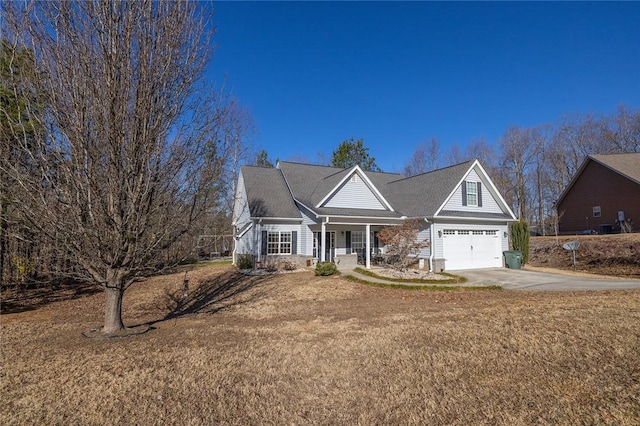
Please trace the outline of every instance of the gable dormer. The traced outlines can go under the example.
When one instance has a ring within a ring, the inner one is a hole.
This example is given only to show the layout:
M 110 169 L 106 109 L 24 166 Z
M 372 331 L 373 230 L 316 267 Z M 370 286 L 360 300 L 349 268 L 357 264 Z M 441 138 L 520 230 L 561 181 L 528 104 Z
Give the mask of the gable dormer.
M 505 214 L 515 218 L 513 214 L 478 161 L 476 160 L 452 192 L 443 206 L 439 209 L 438 213 L 450 212 L 476 212 L 501 214 Z
M 393 209 L 366 175 L 359 166 L 355 166 L 318 204 L 316 207 L 345 208 L 356 209 L 383 210 L 393 211 Z

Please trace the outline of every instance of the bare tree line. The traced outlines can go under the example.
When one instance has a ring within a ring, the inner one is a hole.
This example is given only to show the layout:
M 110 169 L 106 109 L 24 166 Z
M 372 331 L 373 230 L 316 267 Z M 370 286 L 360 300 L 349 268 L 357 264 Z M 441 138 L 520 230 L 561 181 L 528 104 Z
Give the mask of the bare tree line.
M 640 152 L 640 112 L 620 105 L 617 111 L 610 115 L 590 114 L 567 116 L 556 123 L 524 128 L 516 126 L 508 128 L 500 138 L 496 149 L 483 139 L 472 141 L 463 149 L 455 146 L 445 153 L 441 152 L 437 139 L 432 138 L 418 145 L 413 154 L 405 164 L 404 173 L 409 176 L 426 172 L 441 167 L 477 158 L 482 162 L 504 197 L 519 217 L 529 221 L 541 235 L 554 233 L 558 218 L 553 206 L 588 155 Z

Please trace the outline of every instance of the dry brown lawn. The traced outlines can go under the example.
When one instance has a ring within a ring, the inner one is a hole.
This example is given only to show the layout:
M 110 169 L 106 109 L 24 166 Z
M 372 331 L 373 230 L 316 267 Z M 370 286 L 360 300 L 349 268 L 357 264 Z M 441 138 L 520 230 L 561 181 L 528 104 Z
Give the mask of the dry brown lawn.
M 122 339 L 99 340 L 82 337 L 81 332 L 101 324 L 103 295 L 99 293 L 42 304 L 35 309 L 14 313 L 4 312 L 1 318 L 1 425 L 150 424 L 206 425 L 213 424 L 393 424 L 466 425 L 595 424 L 640 425 L 640 291 L 537 293 L 498 291 L 440 292 L 376 288 L 334 277 L 315 277 L 309 272 L 262 277 L 243 277 L 229 266 L 201 268 L 188 273 L 192 288 L 187 301 L 178 297 L 184 274 L 157 277 L 136 285 L 125 296 L 125 322 L 129 325 L 151 324 L 154 328 L 146 334 Z

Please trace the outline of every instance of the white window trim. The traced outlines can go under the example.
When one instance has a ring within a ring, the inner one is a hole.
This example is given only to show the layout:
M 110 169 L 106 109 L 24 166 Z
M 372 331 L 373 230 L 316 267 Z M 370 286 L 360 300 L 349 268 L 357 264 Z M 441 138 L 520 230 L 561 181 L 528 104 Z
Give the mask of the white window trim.
M 358 249 L 362 250 L 366 249 L 365 231 L 351 231 L 351 240 L 350 244 L 352 253 L 356 253 Z
M 267 255 L 292 255 L 292 231 L 269 231 L 267 234 Z M 277 241 L 271 241 L 271 237 L 277 235 Z M 288 241 L 283 241 L 283 234 L 284 236 L 288 235 Z M 285 247 L 288 246 L 288 252 L 283 251 L 283 247 Z M 277 251 L 273 250 L 277 247 Z
M 472 207 L 478 207 L 478 186 L 476 181 L 466 181 L 466 188 L 467 206 Z M 473 192 L 469 191 L 471 186 L 473 188 Z M 471 202 L 471 196 L 473 196 L 474 202 Z

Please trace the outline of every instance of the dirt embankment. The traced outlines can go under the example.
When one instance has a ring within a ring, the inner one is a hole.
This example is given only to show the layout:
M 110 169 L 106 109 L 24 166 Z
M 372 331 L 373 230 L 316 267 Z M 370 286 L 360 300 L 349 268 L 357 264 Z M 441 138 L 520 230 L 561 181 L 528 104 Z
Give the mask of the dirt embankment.
M 529 265 L 537 267 L 544 267 L 568 270 L 573 270 L 573 261 L 571 251 L 563 249 L 563 244 L 570 241 L 578 241 L 580 245 L 576 251 L 576 270 L 594 274 L 636 278 L 640 278 L 640 233 L 628 234 L 546 237 L 532 237 L 530 243 L 530 252 Z

